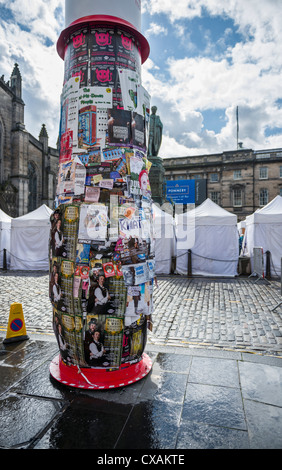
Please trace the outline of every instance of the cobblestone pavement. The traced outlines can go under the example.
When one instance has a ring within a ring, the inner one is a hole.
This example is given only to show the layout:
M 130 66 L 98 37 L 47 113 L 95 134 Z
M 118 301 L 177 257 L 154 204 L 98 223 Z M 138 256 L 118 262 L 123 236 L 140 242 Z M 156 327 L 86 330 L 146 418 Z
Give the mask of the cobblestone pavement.
M 153 332 L 149 334 L 148 343 L 158 345 L 162 344 L 189 347 L 221 348 L 233 350 L 240 350 L 282 356 L 282 305 L 273 310 L 281 301 L 281 291 L 280 280 L 273 280 L 269 282 L 262 280 L 255 282 L 255 278 L 245 278 L 241 277 L 229 279 L 207 278 L 189 278 L 175 275 L 166 277 L 158 276 L 158 288 L 154 288 L 154 325 Z M 26 272 L 0 271 L 0 330 L 6 330 L 9 317 L 10 305 L 14 302 L 22 303 L 27 333 L 31 332 L 53 334 L 52 325 L 52 310 L 48 295 L 48 272 Z

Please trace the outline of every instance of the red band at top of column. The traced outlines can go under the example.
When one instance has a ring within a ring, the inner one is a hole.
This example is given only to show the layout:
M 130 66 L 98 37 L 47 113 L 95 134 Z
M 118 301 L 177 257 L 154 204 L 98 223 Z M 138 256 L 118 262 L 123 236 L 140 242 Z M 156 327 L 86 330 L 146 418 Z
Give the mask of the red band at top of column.
M 123 18 L 118 17 L 105 14 L 96 14 L 94 15 L 89 15 L 76 19 L 69 24 L 61 33 L 57 43 L 57 50 L 60 57 L 64 60 L 65 49 L 67 41 L 70 35 L 76 30 L 78 26 L 80 27 L 92 25 L 97 25 L 114 27 L 115 26 L 127 31 L 137 38 L 140 46 L 140 49 L 142 64 L 145 62 L 148 57 L 150 52 L 150 48 L 149 44 L 147 40 L 136 27 L 130 22 Z

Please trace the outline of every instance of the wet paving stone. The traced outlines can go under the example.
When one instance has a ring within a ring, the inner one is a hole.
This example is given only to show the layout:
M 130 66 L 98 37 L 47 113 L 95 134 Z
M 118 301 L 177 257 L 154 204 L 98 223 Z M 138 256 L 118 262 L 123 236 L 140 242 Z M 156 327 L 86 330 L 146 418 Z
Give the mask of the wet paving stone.
M 249 438 L 247 431 L 227 428 L 228 427 L 211 426 L 199 423 L 191 422 L 182 420 L 179 429 L 176 447 L 176 449 L 225 449 L 229 450 L 234 449 L 250 449 Z
M 136 405 L 132 411 L 121 436 L 116 445 L 116 449 L 174 449 L 176 445 L 176 441 L 182 406 L 179 404 L 158 400 L 151 400 L 144 403 Z
M 210 385 L 189 383 L 187 387 L 185 399 L 183 407 L 182 418 L 184 420 L 191 421 L 224 427 L 246 430 L 246 424 L 244 416 L 243 405 L 240 390 Z
M 282 449 L 282 408 L 250 400 L 245 400 L 244 403 L 250 442 L 251 449 Z
M 238 370 L 237 361 L 223 359 L 217 358 L 205 358 L 193 357 L 192 363 L 189 375 L 189 382 L 200 383 L 205 384 L 239 388 L 239 377 Z
M 31 443 L 49 424 L 52 420 L 59 412 L 62 407 L 61 402 L 48 401 L 33 397 L 7 395 L 0 398 L 0 418 L 1 424 L 0 443 L 0 447 L 6 448 L 17 447 L 25 447 Z
M 93 398 L 75 400 L 69 408 L 56 420 L 43 438 L 35 446 L 36 449 L 113 449 L 125 425 L 128 415 L 131 410 L 131 405 L 115 405 L 112 403 L 110 407 L 107 402 L 95 399 L 93 395 Z

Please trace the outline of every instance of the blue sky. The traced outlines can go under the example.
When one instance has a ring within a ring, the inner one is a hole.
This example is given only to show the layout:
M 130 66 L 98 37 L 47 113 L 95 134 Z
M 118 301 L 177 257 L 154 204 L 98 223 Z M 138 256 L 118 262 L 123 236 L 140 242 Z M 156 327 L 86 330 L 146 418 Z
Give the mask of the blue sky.
M 245 148 L 261 149 L 282 147 L 282 56 L 281 52 L 282 34 L 282 17 L 281 0 L 142 0 L 142 31 L 149 41 L 151 50 L 149 58 L 142 67 L 142 82 L 151 95 L 151 105 L 156 105 L 164 127 L 163 141 L 159 155 L 165 157 L 215 153 L 236 149 L 236 106 L 239 110 L 239 139 Z M 50 145 L 55 147 L 58 135 L 59 107 L 63 73 L 63 61 L 57 56 L 56 43 L 59 35 L 64 26 L 64 0 L 0 0 L 0 75 L 9 80 L 15 61 L 19 64 L 23 79 L 23 96 L 25 103 L 25 120 L 27 131 L 38 137 L 42 123 L 46 123 Z

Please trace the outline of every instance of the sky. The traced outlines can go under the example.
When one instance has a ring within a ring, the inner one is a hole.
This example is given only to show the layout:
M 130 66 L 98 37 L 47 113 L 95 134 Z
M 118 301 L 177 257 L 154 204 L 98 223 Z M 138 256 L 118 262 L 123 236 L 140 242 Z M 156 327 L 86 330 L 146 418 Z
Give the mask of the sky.
M 237 148 L 237 129 L 236 110 L 238 106 L 239 137 L 242 147 L 256 150 L 282 148 L 282 15 L 281 0 L 142 0 L 142 32 L 150 43 L 150 56 L 142 67 L 142 83 L 151 96 L 151 106 L 155 106 L 163 124 L 163 137 L 159 156 L 165 158 L 219 153 Z M 49 145 L 55 147 L 58 136 L 60 109 L 60 96 L 62 89 L 64 64 L 56 52 L 57 39 L 64 28 L 64 0 L 0 0 L 0 76 L 4 75 L 6 82 L 10 77 L 16 61 L 19 65 L 23 80 L 23 98 L 25 102 L 25 123 L 27 131 L 37 138 L 44 122 L 49 136 Z

